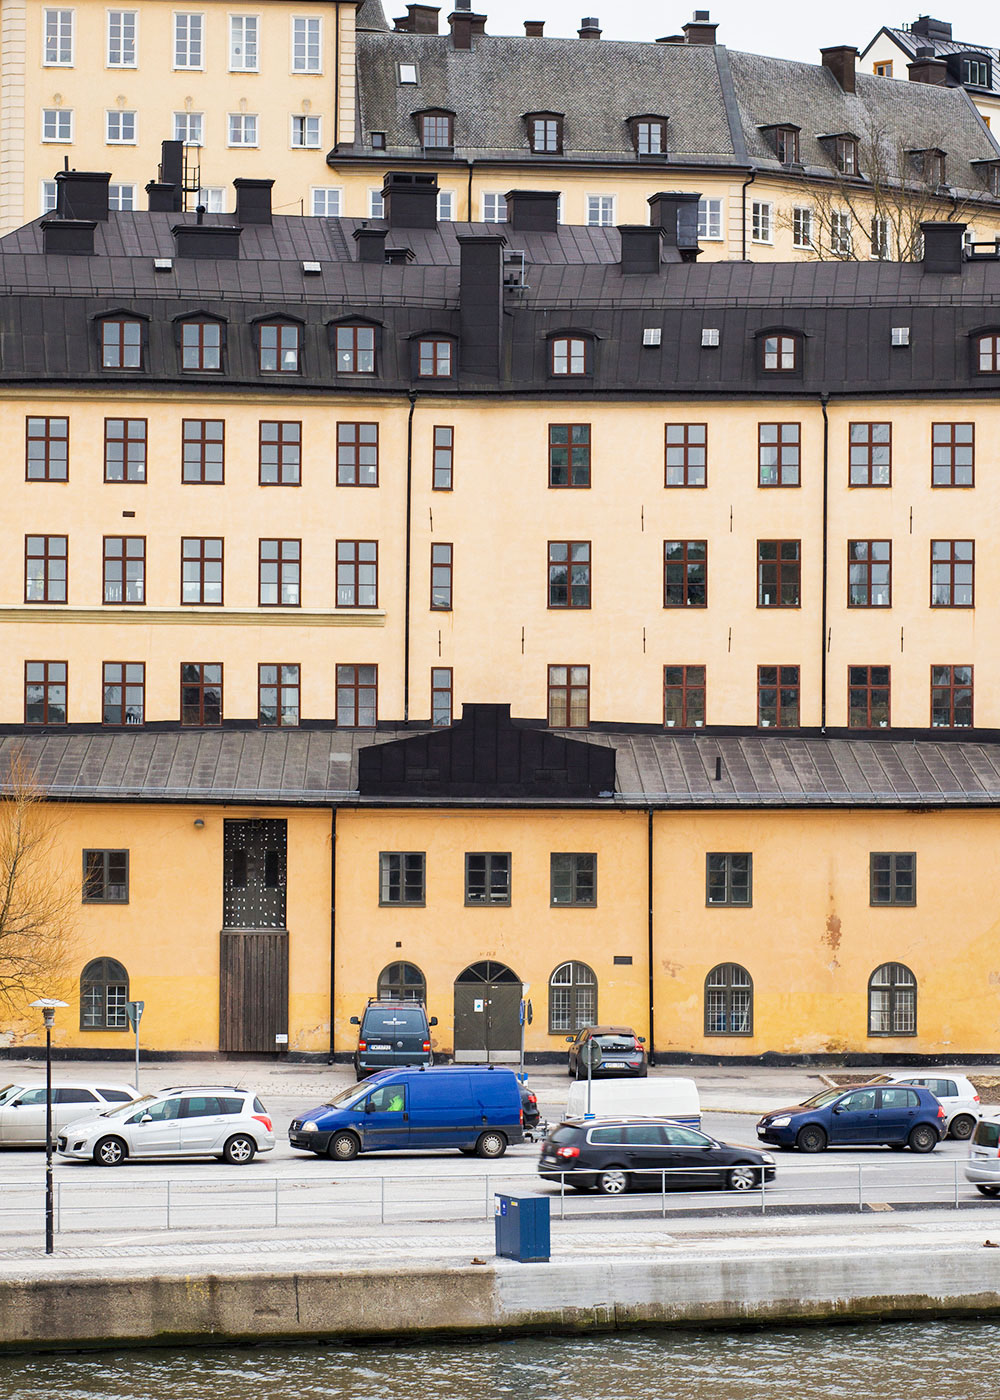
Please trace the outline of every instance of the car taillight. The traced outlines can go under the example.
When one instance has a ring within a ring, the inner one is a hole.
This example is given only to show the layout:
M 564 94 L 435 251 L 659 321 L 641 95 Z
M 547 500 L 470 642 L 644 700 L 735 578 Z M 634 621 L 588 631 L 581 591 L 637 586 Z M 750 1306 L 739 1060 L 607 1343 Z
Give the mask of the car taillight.
M 363 1040 L 359 1040 L 358 1047 L 358 1051 L 365 1051 L 367 1048 L 367 1044 Z
M 980 1103 L 980 1097 L 978 1093 L 973 1095 L 973 1102 Z
M 937 1116 L 939 1118 L 944 1118 L 946 1115 L 943 1106 L 939 1105 Z
M 537 1105 L 537 1096 L 533 1093 L 529 1093 L 528 1098 L 528 1102 L 532 1105 Z
M 643 1048 L 641 1042 L 638 1037 L 634 1037 L 634 1047 L 635 1051 L 641 1053 Z
M 523 1128 L 524 1122 L 524 1116 L 523 1105 L 519 1112 L 519 1119 L 521 1127 Z
M 556 1155 L 562 1158 L 572 1158 L 579 1157 L 580 1151 L 578 1147 L 574 1146 L 562 1146 L 557 1148 Z
M 268 1132 L 273 1132 L 272 1120 L 268 1117 L 263 1115 L 253 1114 L 254 1121 L 260 1122 Z
M 422 1044 L 422 1048 L 424 1052 L 430 1051 L 431 1045 L 429 1041 L 424 1041 Z

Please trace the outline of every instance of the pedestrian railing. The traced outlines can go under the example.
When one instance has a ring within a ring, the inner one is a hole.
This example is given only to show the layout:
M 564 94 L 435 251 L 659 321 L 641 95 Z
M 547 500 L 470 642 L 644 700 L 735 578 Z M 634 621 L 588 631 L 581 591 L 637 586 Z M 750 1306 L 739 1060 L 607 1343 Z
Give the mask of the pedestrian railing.
M 258 1164 L 218 1179 L 214 1165 L 205 1163 L 202 1174 L 179 1175 L 166 1163 L 158 1176 L 131 1176 L 128 1165 L 115 1171 L 112 1184 L 108 1172 L 74 1166 L 57 1173 L 55 1184 L 55 1229 L 62 1234 L 140 1229 L 144 1232 L 247 1227 L 297 1230 L 321 1222 L 325 1232 L 335 1227 L 473 1221 L 493 1216 L 495 1193 L 549 1195 L 555 1218 L 619 1214 L 666 1217 L 694 1212 L 794 1210 L 872 1211 L 924 1206 L 961 1208 L 981 1199 L 964 1175 L 965 1158 L 938 1162 L 921 1159 L 918 1178 L 912 1161 L 855 1163 L 818 1162 L 781 1164 L 774 1181 L 764 1182 L 757 1168 L 734 1181 L 729 1168 L 629 1169 L 623 1191 L 584 1190 L 599 1173 L 565 1170 L 544 1181 L 535 1169 L 518 1166 L 421 1174 L 379 1172 L 373 1160 L 349 1163 L 317 1162 L 310 1175 L 267 1176 Z M 0 1235 L 18 1235 L 40 1226 L 44 1207 L 42 1169 L 34 1179 L 23 1175 L 5 1182 L 0 1197 Z

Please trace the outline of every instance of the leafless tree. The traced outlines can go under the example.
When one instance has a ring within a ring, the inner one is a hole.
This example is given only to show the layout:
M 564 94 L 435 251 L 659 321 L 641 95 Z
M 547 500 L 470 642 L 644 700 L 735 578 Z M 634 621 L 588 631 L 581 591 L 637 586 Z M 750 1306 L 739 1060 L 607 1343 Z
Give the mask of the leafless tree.
M 31 1000 L 41 996 L 52 996 L 66 981 L 79 887 L 66 873 L 61 874 L 56 839 L 58 816 L 45 801 L 30 766 L 21 755 L 15 755 L 0 776 L 0 1008 L 11 1014 L 20 1013 Z
M 879 125 L 872 117 L 858 137 L 856 163 L 858 175 L 847 174 L 834 167 L 829 183 L 814 183 L 808 199 L 801 199 L 801 207 L 811 209 L 811 255 L 818 260 L 867 261 L 875 256 L 894 261 L 907 261 L 922 257 L 921 223 L 927 221 L 970 222 L 978 205 L 976 199 L 959 200 L 947 187 L 946 153 L 947 141 L 944 133 L 934 139 L 930 146 L 920 151 L 907 148 L 896 132 Z M 782 211 L 777 222 L 799 236 L 794 209 Z

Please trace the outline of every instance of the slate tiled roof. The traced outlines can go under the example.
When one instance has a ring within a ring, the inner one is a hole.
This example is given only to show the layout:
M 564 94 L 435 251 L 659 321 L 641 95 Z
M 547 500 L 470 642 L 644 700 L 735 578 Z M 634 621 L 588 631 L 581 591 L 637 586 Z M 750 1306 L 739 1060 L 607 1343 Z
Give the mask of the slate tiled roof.
M 380 0 L 362 0 L 356 15 L 355 25 L 358 31 L 384 31 L 390 29 Z
M 480 36 L 469 50 L 455 50 L 449 36 L 390 33 L 358 34 L 358 147 L 337 152 L 332 161 L 376 154 L 366 143 L 372 130 L 386 133 L 386 156 L 423 158 L 413 114 L 429 107 L 455 111 L 454 154 L 459 160 L 537 160 L 528 149 L 524 113 L 549 110 L 565 114 L 563 161 L 637 164 L 626 119 L 639 114 L 663 114 L 669 119 L 665 170 L 690 165 L 782 169 L 758 128 L 787 122 L 801 127 L 802 160 L 808 175 L 831 176 L 833 159 L 815 138 L 849 131 L 868 140 L 876 133 L 888 150 L 890 170 L 899 151 L 940 147 L 948 153 L 948 184 L 970 196 L 986 198 L 985 187 L 970 162 L 1000 158 L 1000 150 L 962 88 L 886 81 L 858 72 L 855 94 L 843 92 L 832 72 L 820 65 L 728 51 L 724 46 Z M 399 61 L 417 62 L 419 85 L 400 85 L 396 69 Z M 541 157 L 541 163 L 551 171 L 553 157 Z
M 618 781 L 614 798 L 584 805 L 694 809 L 716 808 L 979 807 L 1000 805 L 1000 743 L 784 736 L 594 732 L 571 730 L 564 737 L 615 748 Z M 404 730 L 377 731 L 215 732 L 9 736 L 0 740 L 0 774 L 16 753 L 26 758 L 46 796 L 64 800 L 270 804 L 317 806 L 364 805 L 357 791 L 358 748 L 403 737 Z M 380 805 L 418 805 L 434 797 L 379 799 Z M 536 799 L 527 806 L 579 806 L 580 802 Z M 482 798 L 449 801 L 483 805 Z M 716 779 L 716 760 L 721 758 L 721 777 Z

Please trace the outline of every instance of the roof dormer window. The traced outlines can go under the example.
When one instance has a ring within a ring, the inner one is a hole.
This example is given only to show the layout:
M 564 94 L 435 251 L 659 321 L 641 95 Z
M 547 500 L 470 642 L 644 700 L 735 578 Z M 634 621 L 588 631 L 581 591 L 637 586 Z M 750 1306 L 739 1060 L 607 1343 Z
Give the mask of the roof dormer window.
M 293 322 L 283 321 L 258 322 L 257 330 L 258 366 L 261 373 L 299 373 L 301 352 L 301 326 Z
M 101 357 L 102 368 L 108 370 L 142 370 L 143 364 L 144 325 L 141 320 L 122 315 L 105 317 L 100 323 Z
M 564 117 L 562 113 L 547 112 L 527 113 L 524 119 L 527 125 L 530 149 L 533 153 L 546 154 L 561 154 L 563 149 L 563 129 Z
M 213 316 L 192 316 L 179 321 L 176 330 L 180 353 L 181 370 L 191 372 L 220 372 L 223 367 L 223 352 L 225 341 L 225 323 Z
M 666 134 L 667 130 L 667 120 L 666 116 L 644 115 L 629 118 L 628 122 L 635 151 L 639 157 L 661 157 L 667 154 Z
M 760 368 L 766 373 L 795 373 L 801 369 L 801 336 L 795 332 L 780 330 L 762 332 L 758 338 L 760 361 Z
M 592 373 L 592 359 L 593 347 L 591 339 L 584 335 L 558 335 L 550 338 L 550 375 L 557 377 L 582 377 Z
M 837 170 L 842 174 L 848 176 L 857 176 L 859 172 L 858 147 L 858 138 L 848 133 L 834 137 L 834 154 Z
M 800 164 L 799 127 L 790 124 L 769 125 L 761 128 L 762 133 L 772 146 L 780 162 L 784 165 L 795 165 Z
M 923 178 L 928 185 L 934 188 L 945 184 L 946 158 L 946 153 L 939 148 L 912 149 L 908 153 L 914 168 Z
M 416 114 L 416 118 L 422 146 L 425 150 L 448 150 L 454 146 L 454 113 L 443 109 L 432 109 Z
M 413 62 L 401 62 L 397 64 L 398 79 L 399 85 L 419 85 L 419 72 L 418 65 Z

